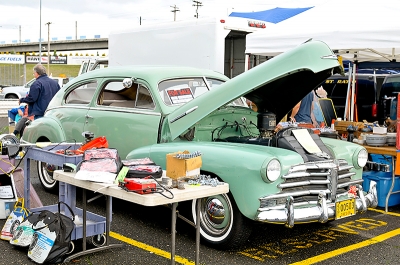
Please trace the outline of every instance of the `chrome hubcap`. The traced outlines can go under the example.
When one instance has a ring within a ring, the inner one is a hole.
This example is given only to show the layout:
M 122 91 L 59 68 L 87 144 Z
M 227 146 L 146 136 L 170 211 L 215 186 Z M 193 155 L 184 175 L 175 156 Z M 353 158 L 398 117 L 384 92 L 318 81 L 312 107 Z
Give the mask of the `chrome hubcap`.
M 217 225 L 222 224 L 225 218 L 225 210 L 223 205 L 220 200 L 216 199 L 217 198 L 213 198 L 206 201 L 206 210 L 208 218 L 210 223 L 219 224 Z

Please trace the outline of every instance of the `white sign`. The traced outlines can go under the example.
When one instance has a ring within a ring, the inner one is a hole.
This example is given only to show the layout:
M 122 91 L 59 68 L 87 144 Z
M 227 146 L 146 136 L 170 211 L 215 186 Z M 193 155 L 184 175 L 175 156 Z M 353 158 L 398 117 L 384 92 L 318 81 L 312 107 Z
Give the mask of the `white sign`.
M 5 186 L 0 186 L 0 198 L 5 199 L 10 199 L 14 198 L 13 191 L 12 192 L 12 187 L 9 185 Z
M 25 59 L 24 55 L 20 55 L 4 54 L 0 54 L 0 63 L 11 64 L 23 64 L 25 63 Z
M 39 56 L 26 56 L 26 63 L 37 63 L 35 64 L 39 63 Z M 48 60 L 47 56 L 42 56 L 41 59 L 41 63 L 47 63 L 48 61 Z

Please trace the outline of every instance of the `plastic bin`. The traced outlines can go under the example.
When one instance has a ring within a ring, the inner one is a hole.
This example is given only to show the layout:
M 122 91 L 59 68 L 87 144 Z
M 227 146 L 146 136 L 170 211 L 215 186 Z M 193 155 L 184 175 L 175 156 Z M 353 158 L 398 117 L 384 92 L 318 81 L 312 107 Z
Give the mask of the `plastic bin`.
M 388 193 L 391 186 L 392 182 L 391 172 L 370 171 L 366 172 L 363 172 L 363 189 L 368 192 L 371 179 L 377 183 L 377 187 L 378 205 L 380 207 L 385 207 L 386 197 Z M 393 194 L 389 197 L 388 206 L 394 206 L 400 204 L 400 193 L 396 193 L 398 194 Z M 393 191 L 397 191 L 400 190 L 400 181 L 398 177 L 396 177 L 394 186 Z

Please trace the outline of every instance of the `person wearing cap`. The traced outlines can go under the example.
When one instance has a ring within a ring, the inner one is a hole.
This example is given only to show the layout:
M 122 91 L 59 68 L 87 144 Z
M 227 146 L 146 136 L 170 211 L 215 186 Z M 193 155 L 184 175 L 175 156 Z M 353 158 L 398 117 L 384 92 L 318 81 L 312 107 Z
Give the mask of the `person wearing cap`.
M 29 94 L 24 98 L 19 99 L 19 103 L 27 103 L 29 106 L 28 116 L 32 116 L 36 119 L 43 117 L 46 110 L 51 100 L 54 96 L 60 89 L 58 82 L 48 77 L 46 73 L 46 68 L 41 64 L 36 64 L 33 69 L 33 74 L 36 79 L 32 84 L 30 88 Z

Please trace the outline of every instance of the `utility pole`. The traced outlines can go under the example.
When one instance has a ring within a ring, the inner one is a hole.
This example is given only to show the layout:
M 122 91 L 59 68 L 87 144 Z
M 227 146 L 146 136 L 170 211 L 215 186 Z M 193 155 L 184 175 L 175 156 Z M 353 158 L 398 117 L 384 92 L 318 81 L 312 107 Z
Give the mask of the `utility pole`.
M 194 17 L 198 18 L 198 8 L 202 6 L 202 2 L 201 2 L 194 0 L 192 1 L 194 2 L 193 6 L 196 6 L 196 15 Z
M 175 4 L 174 6 L 169 6 L 174 9 L 170 12 L 173 12 L 174 14 L 174 21 L 176 21 L 176 12 L 179 11 L 180 11 L 178 7 L 177 8 Z
M 75 40 L 77 40 L 77 21 L 75 21 Z
M 19 43 L 21 43 L 21 25 L 19 25 Z
M 47 72 L 50 77 L 50 24 L 52 24 L 52 22 L 46 22 L 48 23 L 44 24 L 48 26 L 48 44 L 47 53 L 48 57 L 47 68 Z
M 42 47 L 41 42 L 42 42 L 41 35 L 41 22 L 42 24 L 41 15 L 41 5 L 42 7 L 41 3 L 42 1 L 40 0 L 40 27 L 39 32 L 40 30 L 39 37 L 39 64 L 41 64 L 41 53 L 42 48 L 41 45 Z

